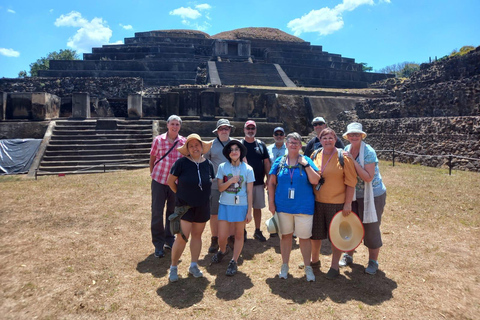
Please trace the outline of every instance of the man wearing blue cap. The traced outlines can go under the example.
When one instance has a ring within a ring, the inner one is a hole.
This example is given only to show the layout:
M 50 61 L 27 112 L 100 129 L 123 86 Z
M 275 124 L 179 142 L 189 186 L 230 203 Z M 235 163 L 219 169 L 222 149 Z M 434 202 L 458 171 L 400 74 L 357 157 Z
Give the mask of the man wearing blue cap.
M 313 152 L 317 149 L 322 147 L 322 146 L 318 137 L 320 135 L 321 131 L 327 128 L 326 122 L 324 118 L 322 117 L 316 117 L 311 121 L 317 136 L 311 139 L 308 143 L 305 149 L 304 154 L 305 156 L 310 157 Z M 335 144 L 336 149 L 337 148 L 344 149 L 344 145 L 341 138 L 337 136 L 337 140 Z
M 281 127 L 276 127 L 273 132 L 273 136 L 275 143 L 272 144 L 267 147 L 267 150 L 269 154 L 270 160 L 272 164 L 274 163 L 276 159 L 286 154 L 287 152 L 286 146 L 284 141 L 285 137 L 285 133 L 283 128 Z

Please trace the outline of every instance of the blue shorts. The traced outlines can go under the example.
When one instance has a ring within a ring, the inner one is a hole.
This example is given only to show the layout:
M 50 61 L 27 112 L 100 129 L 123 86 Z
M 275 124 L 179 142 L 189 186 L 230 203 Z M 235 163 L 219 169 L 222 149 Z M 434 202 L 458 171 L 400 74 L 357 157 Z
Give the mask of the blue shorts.
M 248 206 L 229 205 L 219 204 L 218 215 L 218 220 L 222 220 L 230 222 L 241 222 L 245 221 L 248 208 Z

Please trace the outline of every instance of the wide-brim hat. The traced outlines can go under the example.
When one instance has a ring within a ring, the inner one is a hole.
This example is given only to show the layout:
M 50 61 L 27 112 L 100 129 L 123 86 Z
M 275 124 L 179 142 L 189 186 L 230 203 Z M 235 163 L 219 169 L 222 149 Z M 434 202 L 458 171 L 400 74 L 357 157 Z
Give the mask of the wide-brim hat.
M 223 126 L 227 126 L 233 129 L 234 127 L 235 126 L 231 125 L 229 120 L 227 119 L 219 119 L 217 122 L 216 129 L 211 132 L 216 133 L 218 131 L 219 127 Z
M 362 222 L 356 214 L 352 212 L 348 216 L 344 217 L 342 211 L 340 211 L 335 214 L 330 224 L 329 230 L 330 240 L 334 247 L 341 251 L 351 251 L 355 249 L 361 242 L 364 236 L 364 228 Z
M 247 153 L 247 149 L 241 142 L 241 141 L 235 139 L 231 139 L 224 147 L 222 151 L 223 155 L 230 161 L 230 150 L 231 146 L 235 144 L 236 145 L 240 148 L 240 160 L 244 159 Z
M 272 217 L 266 220 L 265 222 L 267 229 L 267 230 L 270 234 L 277 233 L 281 240 L 282 235 L 280 227 L 280 223 L 278 218 L 278 214 L 276 212 Z
M 347 127 L 347 132 L 344 133 L 342 137 L 345 139 L 348 139 L 347 135 L 351 133 L 358 133 L 362 134 L 362 139 L 365 139 L 367 135 L 368 134 L 364 132 L 362 128 L 362 124 L 361 124 L 357 122 L 352 122 L 354 123 L 350 123 Z
M 182 155 L 187 156 L 189 155 L 188 146 L 187 146 L 189 142 L 193 140 L 197 140 L 201 142 L 203 149 L 202 154 L 206 154 L 210 149 L 212 145 L 213 141 L 202 141 L 201 137 L 197 134 L 190 134 L 187 138 L 185 144 L 177 149 Z

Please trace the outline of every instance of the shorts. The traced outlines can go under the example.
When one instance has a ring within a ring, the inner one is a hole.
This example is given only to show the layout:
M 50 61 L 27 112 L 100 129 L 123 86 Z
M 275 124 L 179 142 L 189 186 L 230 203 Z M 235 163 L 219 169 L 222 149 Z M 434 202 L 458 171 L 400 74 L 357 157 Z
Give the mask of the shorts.
M 378 221 L 375 223 L 371 223 L 363 224 L 365 232 L 364 239 L 364 244 L 367 248 L 371 249 L 375 249 L 380 248 L 383 244 L 382 242 L 380 228 L 381 220 L 386 202 L 386 192 L 380 196 L 374 197 L 374 202 Z M 363 221 L 364 207 L 364 199 L 360 198 L 356 201 L 352 202 L 352 211 L 356 212 L 359 217 L 361 221 Z
M 277 212 L 278 217 L 280 226 L 281 234 L 290 234 L 294 232 L 297 237 L 301 239 L 310 239 L 312 233 L 313 215 L 301 214 L 293 214 L 282 212 Z
M 201 206 L 192 207 L 182 216 L 181 220 L 183 220 L 194 223 L 203 223 L 207 222 L 210 218 L 210 204 L 208 201 L 205 205 Z
M 344 204 L 332 204 L 322 203 L 315 201 L 315 211 L 313 219 L 312 235 L 311 240 L 321 240 L 329 238 L 329 227 L 332 219 L 337 212 L 343 210 Z
M 253 209 L 263 209 L 265 206 L 265 189 L 263 184 L 261 185 L 254 185 L 253 188 L 252 197 L 253 201 L 252 205 Z
M 218 215 L 219 206 L 219 202 L 220 194 L 221 194 L 218 189 L 211 189 L 210 204 L 210 214 L 213 215 Z
M 231 222 L 243 222 L 245 221 L 248 208 L 248 206 L 230 205 L 219 204 L 218 217 L 219 222 L 221 220 Z

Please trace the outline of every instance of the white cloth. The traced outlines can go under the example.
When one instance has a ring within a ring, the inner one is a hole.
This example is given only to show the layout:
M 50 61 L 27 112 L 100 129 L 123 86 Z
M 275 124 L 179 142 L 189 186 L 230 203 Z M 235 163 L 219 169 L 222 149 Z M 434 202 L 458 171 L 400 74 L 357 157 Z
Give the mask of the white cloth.
M 364 182 L 364 208 L 363 223 L 365 224 L 370 223 L 374 223 L 378 221 L 375 206 L 374 199 L 372 182 Z M 358 157 L 360 162 L 360 165 L 363 169 L 365 166 L 364 161 L 365 143 L 363 140 L 361 144 Z M 356 198 L 356 193 L 355 191 L 353 199 L 355 202 Z

